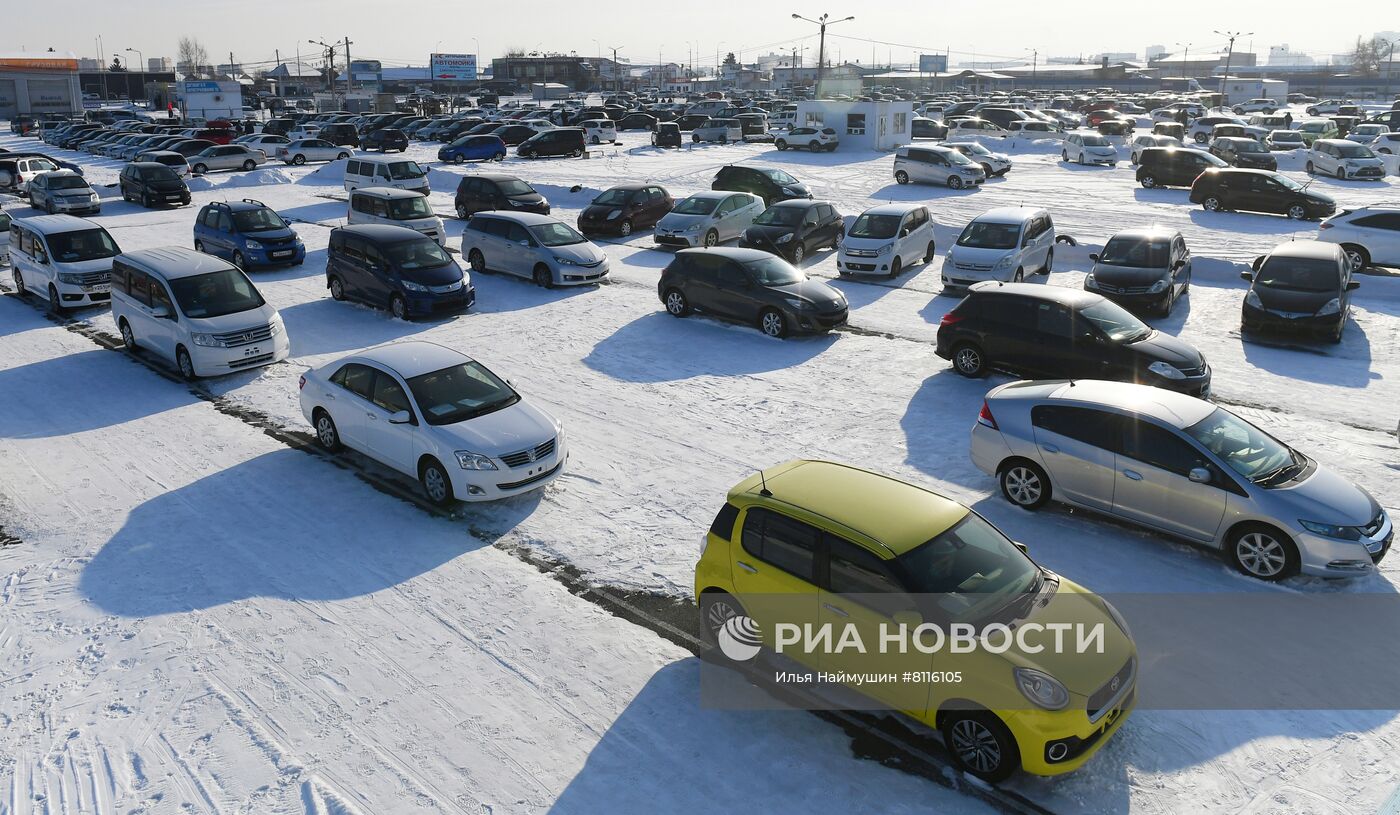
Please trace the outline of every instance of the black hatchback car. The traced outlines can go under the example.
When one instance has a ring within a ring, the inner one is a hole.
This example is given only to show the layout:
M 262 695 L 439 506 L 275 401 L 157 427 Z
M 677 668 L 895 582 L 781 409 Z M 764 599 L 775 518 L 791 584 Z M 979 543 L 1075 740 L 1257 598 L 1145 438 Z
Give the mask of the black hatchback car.
M 580 157 L 587 148 L 584 129 L 575 127 L 561 127 L 537 133 L 519 144 L 517 148 L 517 157 L 550 157 L 565 156 Z
M 1352 278 L 1352 267 L 1346 253 L 1339 245 L 1317 241 L 1292 241 L 1278 245 L 1269 254 L 1255 258 L 1252 271 L 1241 272 L 1241 277 L 1251 283 L 1242 307 L 1242 331 L 1253 332 L 1268 329 L 1290 330 L 1322 336 L 1332 342 L 1340 342 L 1349 316 L 1350 292 L 1359 287 L 1359 282 Z
M 489 132 L 501 138 L 504 143 L 509 146 L 515 146 L 520 144 L 535 135 L 538 131 L 526 125 L 516 124 L 499 125 Z
M 841 292 L 822 282 L 812 280 L 784 260 L 769 253 L 752 249 L 720 248 L 680 250 L 662 273 L 658 285 L 658 296 L 669 314 L 682 318 L 697 310 L 718 317 L 756 326 L 768 336 L 783 337 L 795 332 L 825 332 L 846 323 L 849 303 Z
M 157 206 L 180 206 L 189 204 L 191 200 L 190 192 L 184 181 L 168 166 L 155 162 L 135 162 L 125 165 L 120 174 L 119 182 L 123 200 L 137 202 L 148 209 Z
M 508 212 L 529 212 L 544 215 L 550 214 L 550 203 L 527 183 L 513 176 L 498 174 L 481 174 L 464 177 L 459 184 L 455 196 L 455 211 L 459 218 L 466 219 L 477 212 L 487 210 L 500 210 Z
M 775 203 L 754 219 L 751 226 L 740 237 L 739 246 L 758 249 L 780 255 L 796 265 L 800 265 L 810 252 L 827 247 L 836 248 L 844 232 L 843 218 L 830 203 L 796 199 Z
M 781 169 L 753 167 L 736 165 L 728 165 L 721 168 L 712 182 L 712 190 L 751 193 L 760 196 L 769 207 L 775 202 L 795 199 L 811 199 L 812 195 L 806 186 Z
M 1336 202 L 1329 196 L 1309 190 L 1307 186 L 1277 172 L 1231 168 L 1210 170 L 1201 174 L 1192 185 L 1188 200 L 1202 205 L 1207 211 L 1227 211 L 1236 210 L 1280 214 L 1296 220 L 1324 218 L 1336 212 Z
M 656 184 L 630 183 L 612 187 L 599 195 L 580 213 L 577 222 L 578 230 L 585 234 L 611 233 L 626 237 L 631 235 L 635 229 L 652 227 L 674 207 L 674 198 L 662 187 Z
M 459 266 L 433 239 L 403 227 L 376 224 L 341 227 L 332 231 L 327 250 L 326 272 L 328 288 L 334 300 L 354 300 L 387 309 L 398 319 L 464 310 L 474 303 L 475 291 Z
M 1224 160 L 1204 151 L 1186 148 L 1162 147 L 1150 147 L 1142 150 L 1139 155 L 1139 164 L 1136 174 L 1137 181 L 1145 188 L 1176 186 L 1189 187 L 1206 170 L 1229 166 Z
M 378 150 L 385 152 L 392 150 L 403 152 L 407 150 L 409 143 L 407 135 L 401 130 L 394 128 L 382 128 L 368 133 L 362 137 L 360 146 L 365 150 Z
M 1210 152 L 1233 167 L 1268 170 L 1272 171 L 1277 169 L 1277 162 L 1268 146 L 1251 137 L 1218 137 L 1211 143 Z
M 1097 294 L 1055 286 L 988 281 L 972 285 L 966 297 L 943 317 L 937 335 L 936 354 L 951 361 L 956 373 L 977 378 L 994 369 L 1008 370 L 1027 378 L 1070 379 L 1096 379 L 1142 383 L 1203 398 L 1209 393 L 1211 370 L 1195 346 L 1151 328 L 1125 309 Z

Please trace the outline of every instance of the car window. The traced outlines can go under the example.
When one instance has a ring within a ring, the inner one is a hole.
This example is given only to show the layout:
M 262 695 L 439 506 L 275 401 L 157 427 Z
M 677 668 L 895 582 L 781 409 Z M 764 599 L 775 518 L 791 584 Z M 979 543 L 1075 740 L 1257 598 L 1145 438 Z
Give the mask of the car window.
M 372 392 L 375 370 L 365 365 L 354 363 L 349 363 L 338 370 L 331 378 L 332 382 L 366 399 L 370 398 Z
M 1122 425 L 1120 453 L 1128 458 L 1184 476 L 1188 474 L 1192 468 L 1205 465 L 1204 456 L 1192 445 L 1169 430 L 1141 419 L 1127 419 Z
M 1032 408 L 1031 417 L 1034 427 L 1108 451 L 1117 451 L 1119 441 L 1118 430 L 1120 419 L 1118 415 L 1094 409 L 1053 405 L 1038 405 Z
M 1036 306 L 1036 331 L 1042 335 L 1067 340 L 1072 337 L 1073 327 L 1073 320 L 1071 311 L 1063 304 L 1051 302 L 1038 302 Z
M 129 289 L 130 296 L 138 303 L 144 305 L 150 305 L 150 295 L 149 295 L 151 280 L 149 276 L 143 272 L 133 270 L 131 273 Z
M 523 241 L 530 242 L 531 240 L 527 230 L 520 225 L 512 222 L 508 222 L 507 227 L 506 238 L 511 241 L 517 243 Z
M 741 539 L 743 548 L 750 555 L 808 582 L 815 583 L 815 565 L 819 534 L 817 530 L 803 523 L 765 509 L 751 508 L 746 515 Z
M 900 610 L 913 610 L 914 603 L 887 564 L 865 549 L 828 533 L 826 539 L 828 554 L 828 589 L 834 593 L 844 595 L 857 595 L 851 600 L 873 608 L 889 617 Z
M 375 377 L 371 399 L 373 403 L 391 413 L 400 411 L 409 410 L 409 402 L 403 387 L 390 375 L 382 371 L 377 371 Z

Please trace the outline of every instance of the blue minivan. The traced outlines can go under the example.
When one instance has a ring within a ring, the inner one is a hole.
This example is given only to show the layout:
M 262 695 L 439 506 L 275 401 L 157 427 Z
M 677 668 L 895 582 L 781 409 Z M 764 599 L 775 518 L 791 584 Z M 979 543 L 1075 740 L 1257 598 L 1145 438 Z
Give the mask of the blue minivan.
M 440 148 L 438 155 L 439 161 L 457 163 L 474 160 L 485 161 L 500 161 L 506 156 L 506 145 L 498 135 L 465 135 Z
M 242 269 L 303 264 L 306 252 L 305 247 L 298 235 L 280 215 L 262 203 L 251 198 L 235 202 L 213 202 L 204 206 L 197 216 L 193 230 L 194 247 L 197 251 L 227 259 Z
M 469 277 L 435 240 L 416 231 L 402 226 L 373 224 L 341 227 L 333 230 L 328 244 L 326 271 L 328 288 L 334 300 L 352 300 L 387 309 L 398 319 L 461 311 L 474 305 L 475 293 Z

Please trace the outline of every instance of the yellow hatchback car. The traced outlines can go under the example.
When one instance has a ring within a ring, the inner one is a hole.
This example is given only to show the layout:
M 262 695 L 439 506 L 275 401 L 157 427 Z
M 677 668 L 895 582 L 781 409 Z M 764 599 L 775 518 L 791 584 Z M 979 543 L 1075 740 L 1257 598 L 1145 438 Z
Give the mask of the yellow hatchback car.
M 1136 702 L 1137 653 L 1124 620 L 1112 606 L 1088 590 L 1037 565 L 1018 545 L 969 508 L 922 487 L 855 467 L 820 461 L 791 461 L 758 473 L 733 487 L 709 531 L 696 569 L 695 590 L 704 629 L 728 660 L 745 660 L 760 652 L 790 660 L 823 682 L 857 689 L 878 708 L 901 711 L 939 730 L 955 762 L 965 771 L 995 783 L 1020 769 L 1039 775 L 1059 774 L 1077 769 L 1121 727 Z

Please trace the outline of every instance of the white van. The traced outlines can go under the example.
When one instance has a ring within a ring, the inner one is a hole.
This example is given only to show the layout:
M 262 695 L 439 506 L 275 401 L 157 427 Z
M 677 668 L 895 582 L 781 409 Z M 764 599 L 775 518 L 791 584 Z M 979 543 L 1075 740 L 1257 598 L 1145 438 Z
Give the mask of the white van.
M 351 191 L 363 187 L 388 187 L 416 191 L 426 195 L 431 192 L 426 171 L 411 159 L 381 157 L 348 158 L 344 178 L 344 190 Z
M 383 187 L 368 187 L 351 191 L 348 205 L 347 224 L 384 224 L 410 228 L 432 239 L 441 246 L 445 246 L 445 231 L 442 219 L 434 214 L 425 195 L 413 191 Z
M 9 247 L 10 239 L 11 216 L 2 210 L 0 210 L 0 269 L 10 265 Z
M 926 206 L 915 204 L 885 204 L 868 209 L 852 222 L 839 245 L 837 260 L 838 273 L 882 274 L 890 278 L 897 277 L 906 266 L 932 260 L 935 254 L 934 223 Z
M 16 290 L 22 295 L 33 293 L 47 298 L 51 312 L 61 312 L 67 308 L 104 304 L 110 299 L 110 275 L 115 258 L 121 250 L 103 227 L 89 220 L 69 215 L 46 215 L 13 221 L 9 228 L 12 275 Z
M 1003 207 L 990 210 L 977 217 L 966 226 L 950 250 L 942 272 L 943 285 L 963 287 L 985 280 L 1019 282 L 1027 275 L 1037 273 L 1048 274 L 1052 268 L 1055 233 L 1050 214 L 1044 209 L 1028 207 Z
M 617 132 L 615 124 L 610 118 L 584 120 L 577 125 L 584 129 L 586 140 L 591 144 L 598 144 L 602 142 L 617 143 Z
M 266 302 L 246 274 L 228 261 L 184 247 L 164 247 L 123 253 L 114 260 L 112 270 L 112 314 L 128 351 L 143 348 L 175 364 L 186 379 L 221 374 L 285 360 L 289 353 L 289 341 L 278 311 Z

